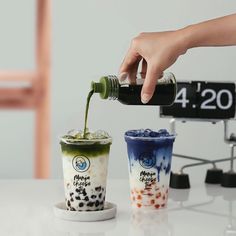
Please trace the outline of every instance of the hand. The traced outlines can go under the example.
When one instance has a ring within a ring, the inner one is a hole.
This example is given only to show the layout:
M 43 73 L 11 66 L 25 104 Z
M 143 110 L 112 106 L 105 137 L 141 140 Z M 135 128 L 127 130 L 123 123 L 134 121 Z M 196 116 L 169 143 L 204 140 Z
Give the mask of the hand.
M 140 62 L 142 62 L 142 67 L 141 72 L 142 78 L 145 78 L 141 93 L 141 98 L 143 103 L 147 103 L 152 97 L 158 80 L 162 75 L 164 70 L 171 66 L 177 59 L 180 55 L 185 53 L 187 50 L 183 35 L 180 30 L 178 31 L 155 32 L 151 33 L 142 33 L 133 39 L 131 45 L 125 58 L 120 68 L 120 74 L 128 74 L 129 80 L 134 81 L 136 78 L 138 67 Z M 122 75 L 121 78 L 122 81 Z

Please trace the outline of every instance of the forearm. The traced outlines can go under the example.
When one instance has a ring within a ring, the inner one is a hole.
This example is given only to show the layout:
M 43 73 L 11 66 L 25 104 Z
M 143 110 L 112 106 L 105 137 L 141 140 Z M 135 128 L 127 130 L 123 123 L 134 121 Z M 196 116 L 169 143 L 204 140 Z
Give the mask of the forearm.
M 189 26 L 185 28 L 179 30 L 179 33 L 182 34 L 184 46 L 186 47 L 186 50 L 190 48 L 196 47 L 207 46 L 229 46 L 236 45 L 236 14 L 232 14 L 234 15 L 231 15 L 215 19 L 192 25 Z

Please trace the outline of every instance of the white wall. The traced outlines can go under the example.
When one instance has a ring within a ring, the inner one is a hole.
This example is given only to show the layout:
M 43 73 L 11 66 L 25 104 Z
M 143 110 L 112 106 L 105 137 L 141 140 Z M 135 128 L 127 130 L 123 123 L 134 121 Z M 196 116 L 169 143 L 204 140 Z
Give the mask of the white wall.
M 52 99 L 52 177 L 62 177 L 60 152 L 58 138 L 65 130 L 83 127 L 85 102 L 91 80 L 98 80 L 101 75 L 112 74 L 117 74 L 119 66 L 130 43 L 130 39 L 142 31 L 159 31 L 179 28 L 186 25 L 235 12 L 236 1 L 212 0 L 203 1 L 187 0 L 176 1 L 166 0 L 151 0 L 147 1 L 133 0 L 93 0 L 87 1 L 69 0 L 53 0 L 53 42 Z M 159 118 L 158 107 L 135 107 L 122 105 L 117 102 L 101 100 L 98 96 L 93 96 L 91 104 L 89 122 L 91 129 L 105 129 L 114 137 L 110 158 L 110 166 L 109 175 L 113 178 L 127 178 L 127 161 L 126 148 L 123 138 L 124 131 L 133 128 L 168 128 L 168 120 Z M 33 47 L 34 5 L 33 1 L 27 0 L 16 1 L 10 0 L 0 0 L 0 15 L 2 19 L 0 23 L 2 37 L 0 37 L 0 68 L 30 68 L 34 67 L 33 58 Z M 33 150 L 33 112 L 6 112 L 0 111 L 0 134 L 2 159 L 0 157 L 0 178 L 26 178 L 32 176 Z M 176 75 L 177 79 L 202 80 L 235 80 L 236 46 L 227 48 L 203 48 L 191 50 L 169 69 Z M 178 136 L 175 143 L 174 152 L 210 158 L 221 158 L 229 155 L 229 147 L 223 143 L 223 124 L 187 123 L 177 125 Z M 191 177 L 203 181 L 206 167 L 198 167 L 188 171 Z M 176 170 L 186 161 L 174 158 L 172 168 Z M 236 126 L 234 121 L 230 126 L 235 130 Z M 227 170 L 228 165 L 223 163 L 222 167 Z

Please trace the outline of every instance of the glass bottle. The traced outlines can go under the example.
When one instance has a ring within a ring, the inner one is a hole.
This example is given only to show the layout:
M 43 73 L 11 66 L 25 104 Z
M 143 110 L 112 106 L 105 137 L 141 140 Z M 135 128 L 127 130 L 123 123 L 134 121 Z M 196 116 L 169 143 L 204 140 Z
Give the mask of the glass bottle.
M 172 73 L 168 72 L 169 73 L 164 73 L 163 77 L 157 80 L 157 84 L 152 98 L 147 104 L 143 104 L 141 100 L 141 91 L 144 79 L 137 78 L 135 84 L 131 84 L 127 82 L 119 82 L 118 77 L 113 75 L 105 76 L 101 77 L 100 82 L 91 82 L 91 89 L 93 89 L 94 93 L 99 93 L 101 98 L 104 99 L 117 100 L 123 104 L 130 105 L 151 105 L 168 106 L 172 104 L 175 100 L 176 95 L 177 85 L 175 77 Z

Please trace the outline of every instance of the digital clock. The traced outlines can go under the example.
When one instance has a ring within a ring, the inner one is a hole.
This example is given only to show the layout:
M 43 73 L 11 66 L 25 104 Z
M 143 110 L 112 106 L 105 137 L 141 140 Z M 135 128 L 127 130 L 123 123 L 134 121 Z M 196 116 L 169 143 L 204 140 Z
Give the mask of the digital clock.
M 161 117 L 189 118 L 198 119 L 211 119 L 218 120 L 231 119 L 235 117 L 235 83 L 231 82 L 214 82 L 194 81 L 189 82 L 177 82 L 177 92 L 175 102 L 170 106 L 164 106 L 160 108 L 160 113 Z

